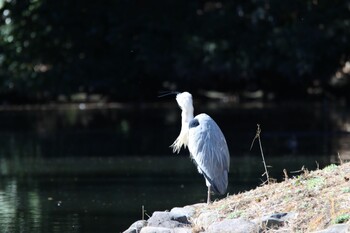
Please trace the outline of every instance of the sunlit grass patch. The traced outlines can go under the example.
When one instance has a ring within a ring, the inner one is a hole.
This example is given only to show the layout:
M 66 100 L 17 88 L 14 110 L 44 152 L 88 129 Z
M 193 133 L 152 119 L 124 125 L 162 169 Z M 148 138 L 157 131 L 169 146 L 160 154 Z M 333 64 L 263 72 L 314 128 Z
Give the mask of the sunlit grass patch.
M 342 192 L 345 193 L 350 193 L 350 187 L 346 187 L 342 189 Z
M 238 218 L 243 216 L 244 214 L 244 212 L 239 210 L 228 214 L 227 218 L 230 219 Z
M 325 179 L 322 177 L 312 177 L 314 178 L 307 179 L 306 182 L 306 186 L 308 190 L 313 190 L 320 189 L 325 183 Z
M 338 166 L 334 164 L 330 164 L 330 165 L 324 168 L 323 170 L 326 172 L 331 172 L 335 170 Z
M 344 213 L 346 214 L 342 214 L 336 217 L 333 222 L 335 224 L 345 223 L 349 221 L 350 219 L 350 213 Z

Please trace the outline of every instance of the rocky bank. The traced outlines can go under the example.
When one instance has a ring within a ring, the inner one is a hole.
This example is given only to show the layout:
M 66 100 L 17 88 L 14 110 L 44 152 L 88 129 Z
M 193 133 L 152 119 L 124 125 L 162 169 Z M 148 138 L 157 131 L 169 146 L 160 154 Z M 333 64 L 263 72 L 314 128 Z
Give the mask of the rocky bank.
M 206 232 L 211 233 L 240 232 L 245 233 L 268 232 L 296 232 L 341 233 L 350 232 L 350 162 L 339 165 L 329 165 L 323 169 L 310 172 L 304 168 L 299 175 L 290 178 L 286 176 L 284 182 L 267 184 L 250 191 L 230 196 L 224 199 L 208 204 L 197 204 L 174 208 L 170 211 L 155 211 L 149 219 L 137 221 L 130 226 L 124 233 L 175 233 Z

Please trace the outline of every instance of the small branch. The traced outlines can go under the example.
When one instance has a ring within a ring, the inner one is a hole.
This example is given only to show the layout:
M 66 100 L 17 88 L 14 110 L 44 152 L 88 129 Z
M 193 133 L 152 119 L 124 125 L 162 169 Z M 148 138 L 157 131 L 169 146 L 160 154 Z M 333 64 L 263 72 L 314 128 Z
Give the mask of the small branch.
M 289 173 L 298 173 L 305 172 L 305 167 L 304 164 L 300 170 L 292 171 Z
M 257 129 L 256 134 L 251 144 L 250 149 L 251 150 L 253 146 L 256 139 L 260 137 L 261 129 L 260 130 L 260 126 L 261 125 L 257 124 Z
M 284 177 L 285 180 L 288 180 L 289 179 L 288 174 L 286 169 L 283 169 Z
M 340 166 L 341 165 L 343 164 L 343 161 L 339 152 L 338 153 L 338 158 L 340 162 Z
M 300 173 L 306 176 L 306 174 L 307 176 L 309 172 L 307 168 L 305 168 L 304 164 L 300 170 L 293 171 L 289 172 L 295 174 L 296 173 Z
M 260 137 L 261 131 L 260 125 L 258 123 L 257 125 L 257 129 L 256 134 L 252 142 L 250 149 L 251 150 L 253 146 L 256 139 L 258 139 L 260 150 L 262 158 L 265 171 L 262 175 L 262 176 L 266 175 L 267 180 L 264 182 L 262 183 L 265 184 L 265 183 L 269 184 L 270 179 L 267 168 L 264 156 L 262 145 Z
M 149 219 L 150 217 L 147 213 L 147 209 L 146 211 L 143 204 L 142 207 L 142 220 L 145 220 L 145 214 Z

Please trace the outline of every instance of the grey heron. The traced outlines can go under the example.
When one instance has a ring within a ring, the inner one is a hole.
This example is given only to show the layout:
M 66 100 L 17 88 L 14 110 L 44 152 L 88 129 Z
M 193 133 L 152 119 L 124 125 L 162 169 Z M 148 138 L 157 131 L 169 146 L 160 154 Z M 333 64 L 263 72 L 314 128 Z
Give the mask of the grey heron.
M 207 201 L 208 205 L 210 202 L 211 189 L 216 193 L 225 194 L 228 184 L 228 176 L 230 161 L 230 157 L 228 147 L 224 135 L 216 123 L 211 117 L 204 113 L 202 113 L 194 117 L 193 114 L 194 110 L 193 106 L 192 95 L 187 92 L 183 92 L 176 95 L 176 100 L 182 111 L 181 115 L 182 121 L 180 134 L 171 146 L 174 153 L 179 153 L 181 147 L 188 148 L 190 155 L 198 169 L 198 172 L 204 176 L 208 188 Z

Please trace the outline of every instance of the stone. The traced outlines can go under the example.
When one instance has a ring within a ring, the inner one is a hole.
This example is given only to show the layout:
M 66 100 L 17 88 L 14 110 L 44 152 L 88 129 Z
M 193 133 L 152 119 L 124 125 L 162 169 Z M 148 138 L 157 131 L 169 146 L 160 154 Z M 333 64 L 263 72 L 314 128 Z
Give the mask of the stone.
M 259 226 L 255 223 L 253 222 L 239 218 L 237 219 L 228 219 L 218 222 L 216 222 L 210 225 L 206 232 L 209 233 L 254 233 L 259 232 Z
M 169 214 L 173 214 L 173 217 L 172 215 L 171 220 L 179 222 L 185 224 L 190 224 L 186 216 L 185 215 L 181 215 L 172 213 Z
M 189 218 L 193 216 L 195 212 L 195 208 L 190 206 L 186 206 L 184 207 L 176 207 L 172 208 L 170 212 L 175 214 L 187 216 L 185 217 Z
M 213 223 L 218 221 L 219 220 L 219 216 L 218 213 L 214 212 L 202 212 L 195 221 L 195 225 L 204 228 L 205 230 Z
M 293 212 L 286 212 L 282 213 L 277 213 L 270 215 L 263 216 L 261 219 L 258 219 L 254 220 L 254 222 L 261 225 L 262 229 L 276 229 L 283 226 L 289 221 L 297 216 L 297 213 Z
M 123 232 L 124 233 L 139 233 L 141 229 L 147 225 L 147 221 L 145 220 L 141 220 L 134 222 L 128 229 Z
M 165 227 L 158 227 L 150 226 L 146 226 L 141 229 L 140 233 L 174 233 L 173 230 Z
M 350 232 L 350 225 L 348 224 L 334 224 L 336 225 L 332 225 L 326 229 L 319 231 L 313 232 L 316 233 L 346 233 Z
M 155 211 L 152 215 L 147 221 L 148 222 L 148 226 L 159 227 L 163 227 L 172 229 L 173 228 L 179 228 L 186 227 L 190 226 L 190 222 L 188 220 L 186 216 L 174 213 L 168 212 Z
M 173 228 L 173 229 L 162 227 L 156 227 L 149 226 L 142 228 L 140 233 L 192 233 L 192 232 L 191 228 Z
M 174 229 L 174 233 L 192 233 L 193 232 L 191 228 L 174 228 L 173 231 Z

